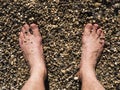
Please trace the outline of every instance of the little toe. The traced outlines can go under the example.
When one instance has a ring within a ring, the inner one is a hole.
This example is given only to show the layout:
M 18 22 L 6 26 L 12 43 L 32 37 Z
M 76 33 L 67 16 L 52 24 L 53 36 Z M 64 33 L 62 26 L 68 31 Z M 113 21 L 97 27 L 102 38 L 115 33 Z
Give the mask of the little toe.
M 98 37 L 101 35 L 102 31 L 102 29 L 98 29 L 97 32 Z
M 103 31 L 102 31 L 100 35 L 100 39 L 104 40 L 105 39 L 105 35 Z
M 89 35 L 91 32 L 93 25 L 92 27 L 92 23 L 91 25 L 90 23 L 86 25 L 84 30 L 84 34 L 87 35 Z
M 40 36 L 40 34 L 39 30 L 38 25 L 34 24 L 31 24 L 30 26 L 33 32 L 33 35 L 36 36 Z
M 104 46 L 105 42 L 105 41 L 106 40 L 102 39 L 98 42 L 103 46 Z
M 24 37 L 23 32 L 20 32 L 19 35 L 19 41 L 20 47 L 23 43 Z
M 28 24 L 26 24 L 23 26 L 25 30 L 24 29 L 24 34 L 27 35 L 31 35 L 29 30 L 30 28 Z
M 98 26 L 98 24 L 94 24 L 93 26 L 92 33 L 95 34 L 96 34 Z
M 99 37 L 100 42 L 103 46 L 105 42 L 105 35 L 103 31 L 101 29 L 101 32 L 99 36 Z
M 97 34 L 98 32 L 99 37 L 98 37 L 100 44 L 104 45 L 105 41 L 105 35 L 103 31 L 101 30 L 103 29 L 98 29 Z

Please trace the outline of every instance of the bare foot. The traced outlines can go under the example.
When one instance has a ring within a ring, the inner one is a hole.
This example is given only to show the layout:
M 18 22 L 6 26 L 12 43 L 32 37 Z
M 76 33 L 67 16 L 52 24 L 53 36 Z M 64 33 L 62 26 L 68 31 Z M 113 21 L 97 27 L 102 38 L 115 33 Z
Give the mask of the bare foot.
M 85 27 L 82 39 L 82 52 L 80 66 L 80 70 L 79 74 L 82 79 L 83 76 L 88 74 L 89 78 L 91 75 L 91 77 L 95 76 L 95 68 L 97 61 L 98 56 L 100 55 L 103 49 L 104 43 L 104 39 L 105 37 L 103 32 L 102 29 L 99 28 L 98 30 L 98 26 L 97 24 L 91 25 L 93 24 L 87 24 Z
M 42 44 L 41 41 L 42 43 L 42 38 L 39 32 L 38 26 L 35 24 L 31 24 L 30 26 L 27 24 L 25 24 L 22 28 L 21 33 L 20 31 L 19 42 L 20 46 L 23 52 L 26 59 L 26 61 L 27 59 L 31 68 L 31 75 L 32 73 L 34 77 L 34 75 L 39 75 L 44 78 L 46 77 L 46 68 L 44 59 L 43 52 Z M 30 33 L 30 29 L 32 30 L 33 34 Z

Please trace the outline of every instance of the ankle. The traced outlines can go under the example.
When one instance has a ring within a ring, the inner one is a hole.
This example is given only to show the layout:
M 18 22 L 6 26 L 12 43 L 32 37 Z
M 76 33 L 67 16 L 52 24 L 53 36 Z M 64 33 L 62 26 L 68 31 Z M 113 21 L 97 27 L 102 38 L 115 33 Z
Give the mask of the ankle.
M 34 77 L 39 78 L 47 79 L 46 78 L 47 72 L 46 68 L 39 66 L 35 66 L 37 67 L 32 67 L 30 71 L 30 76 L 34 78 Z
M 87 66 L 83 66 L 80 68 L 79 75 L 80 79 L 89 78 L 87 79 L 91 78 L 96 79 L 95 69 L 93 67 Z

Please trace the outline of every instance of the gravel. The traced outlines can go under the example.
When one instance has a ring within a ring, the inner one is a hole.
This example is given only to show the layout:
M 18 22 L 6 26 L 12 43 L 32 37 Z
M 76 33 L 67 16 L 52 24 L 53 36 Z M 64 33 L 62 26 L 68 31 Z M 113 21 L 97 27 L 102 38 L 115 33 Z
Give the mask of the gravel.
M 36 23 L 38 24 L 43 38 L 44 52 L 46 62 L 48 70 L 48 74 L 49 90 L 77 90 L 81 87 L 80 82 L 75 76 L 75 75 L 78 70 L 78 65 L 80 61 L 81 49 L 80 51 L 81 43 L 81 37 L 83 30 L 84 24 L 89 23 L 95 23 L 99 24 L 106 33 L 106 39 L 105 48 L 96 69 L 97 77 L 107 90 L 120 90 L 120 74 L 119 76 L 120 70 L 120 1 L 118 0 L 62 0 L 0 0 L 0 90 L 20 90 L 21 88 L 29 77 L 29 65 L 25 60 L 20 49 L 18 39 L 18 33 L 23 25 L 26 23 Z

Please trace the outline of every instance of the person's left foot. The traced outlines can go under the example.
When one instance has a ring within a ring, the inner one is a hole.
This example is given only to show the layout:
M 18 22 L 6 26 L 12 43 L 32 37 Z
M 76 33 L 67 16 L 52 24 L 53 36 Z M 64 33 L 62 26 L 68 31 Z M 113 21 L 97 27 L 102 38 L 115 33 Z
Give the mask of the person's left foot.
M 39 32 L 38 26 L 35 24 L 31 24 L 30 26 L 27 24 L 25 24 L 22 28 L 21 33 L 20 31 L 19 42 L 20 46 L 23 52 L 26 59 L 26 61 L 27 59 L 31 68 L 31 74 L 38 75 L 42 76 L 44 78 L 46 77 L 46 73 L 47 73 L 44 59 L 43 52 L 42 44 L 41 41 L 42 43 L 42 38 Z M 31 35 L 30 28 L 33 33 Z

